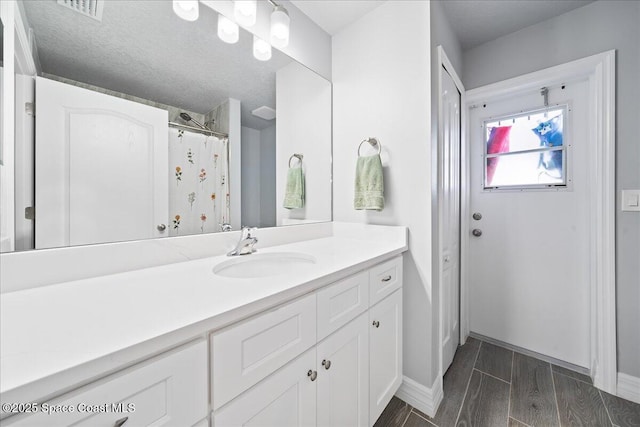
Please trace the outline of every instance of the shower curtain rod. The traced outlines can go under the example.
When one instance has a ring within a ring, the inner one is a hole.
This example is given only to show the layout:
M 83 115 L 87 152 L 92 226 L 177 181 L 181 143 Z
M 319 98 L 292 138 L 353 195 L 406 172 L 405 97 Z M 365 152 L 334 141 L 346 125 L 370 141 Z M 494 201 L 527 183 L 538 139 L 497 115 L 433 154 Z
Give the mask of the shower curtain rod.
M 168 123 L 170 127 L 183 128 L 183 129 L 199 133 L 207 134 L 224 138 L 228 138 L 228 134 L 214 131 L 210 130 L 201 129 L 196 127 L 186 125 L 174 122 L 168 122 Z

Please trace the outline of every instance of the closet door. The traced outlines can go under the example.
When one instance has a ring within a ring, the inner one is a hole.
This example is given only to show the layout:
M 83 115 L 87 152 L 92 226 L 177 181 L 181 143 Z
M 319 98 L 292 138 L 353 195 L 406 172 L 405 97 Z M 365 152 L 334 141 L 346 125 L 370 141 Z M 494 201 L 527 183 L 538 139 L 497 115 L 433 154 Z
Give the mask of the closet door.
M 166 228 L 168 217 L 168 113 L 164 110 L 43 78 L 36 78 L 36 154 L 35 193 L 37 210 L 36 215 L 36 248 L 44 248 L 162 237 L 168 235 Z

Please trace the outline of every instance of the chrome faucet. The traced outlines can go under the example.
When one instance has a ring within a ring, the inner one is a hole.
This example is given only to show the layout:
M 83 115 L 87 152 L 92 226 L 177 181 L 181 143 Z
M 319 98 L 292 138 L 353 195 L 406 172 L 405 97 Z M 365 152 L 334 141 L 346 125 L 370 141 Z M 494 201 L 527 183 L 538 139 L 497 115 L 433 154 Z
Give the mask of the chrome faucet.
M 226 256 L 231 256 L 246 255 L 255 252 L 254 246 L 258 241 L 257 237 L 252 237 L 251 233 L 258 229 L 256 228 L 242 227 L 241 232 L 241 237 L 235 249 L 229 252 Z

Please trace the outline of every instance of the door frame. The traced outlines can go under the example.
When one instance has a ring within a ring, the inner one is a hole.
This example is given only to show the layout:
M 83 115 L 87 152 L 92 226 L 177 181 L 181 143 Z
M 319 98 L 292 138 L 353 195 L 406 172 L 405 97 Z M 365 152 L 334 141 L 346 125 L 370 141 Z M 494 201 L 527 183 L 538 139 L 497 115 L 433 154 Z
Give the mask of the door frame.
M 465 271 L 462 267 L 464 253 L 462 246 L 464 240 L 462 230 L 468 228 L 468 220 L 464 221 L 468 216 L 468 204 L 463 201 L 468 199 L 468 185 L 465 178 L 468 174 L 464 170 L 466 150 L 464 149 L 466 142 L 466 117 L 467 113 L 466 102 L 466 93 L 462 82 L 441 45 L 437 49 L 438 83 L 437 89 L 438 99 L 437 164 L 436 170 L 437 178 L 437 246 L 436 253 L 438 270 L 437 279 L 439 294 L 438 300 L 439 316 L 438 341 L 439 350 L 438 373 L 439 378 L 444 375 L 443 366 L 443 353 L 442 342 L 444 335 L 444 324 L 443 273 L 444 263 L 442 255 L 443 249 L 442 197 L 444 193 L 442 175 L 444 159 L 442 145 L 444 141 L 442 89 L 443 75 L 445 71 L 449 74 L 460 94 L 460 157 L 460 169 L 461 173 L 460 180 L 460 255 L 459 264 L 461 285 Z M 464 304 L 460 303 L 459 310 L 460 317 L 459 322 L 459 343 L 464 344 L 469 333 L 463 333 L 461 310 Z M 459 292 L 461 301 L 463 297 L 461 292 Z
M 615 275 L 615 49 L 602 53 L 467 91 L 465 110 L 473 108 L 476 104 L 538 90 L 545 86 L 558 85 L 569 79 L 587 78 L 589 83 L 589 169 L 593 171 L 589 185 L 593 190 L 590 194 L 589 242 L 590 328 L 590 373 L 595 387 L 615 395 L 617 391 L 617 369 Z M 463 228 L 461 234 L 461 319 L 460 326 L 461 334 L 466 336 L 470 333 L 468 292 L 469 288 L 469 219 L 470 195 L 469 188 L 470 180 L 469 141 L 464 141 L 462 149 L 462 174 L 461 209 Z M 468 133 L 470 124 L 465 124 Z

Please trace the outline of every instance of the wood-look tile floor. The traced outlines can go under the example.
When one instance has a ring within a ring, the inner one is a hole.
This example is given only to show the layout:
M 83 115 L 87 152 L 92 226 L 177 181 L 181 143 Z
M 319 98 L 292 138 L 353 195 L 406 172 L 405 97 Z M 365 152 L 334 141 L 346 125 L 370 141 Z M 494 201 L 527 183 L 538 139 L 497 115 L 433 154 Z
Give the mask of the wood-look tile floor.
M 608 394 L 595 388 L 588 376 L 470 337 L 464 346 L 458 347 L 453 363 L 445 375 L 443 385 L 444 397 L 434 418 L 430 417 L 395 397 L 391 401 L 373 427 L 448 427 L 452 426 L 525 427 L 579 426 L 610 427 L 640 427 L 640 405 Z

